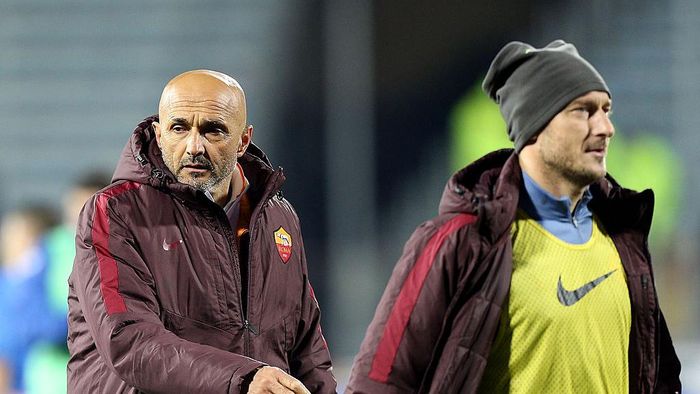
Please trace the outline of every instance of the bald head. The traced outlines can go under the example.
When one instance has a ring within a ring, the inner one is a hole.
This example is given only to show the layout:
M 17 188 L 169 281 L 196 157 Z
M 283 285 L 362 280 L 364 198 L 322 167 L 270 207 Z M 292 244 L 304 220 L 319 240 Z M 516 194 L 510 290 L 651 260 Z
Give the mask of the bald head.
M 187 71 L 173 78 L 168 84 L 169 85 L 178 80 L 183 79 L 198 77 L 212 78 L 220 81 L 228 86 L 237 88 L 238 90 L 242 90 L 238 82 L 233 78 L 226 74 L 217 71 L 207 70 L 201 69 L 203 70 L 195 70 Z
M 244 154 L 252 138 L 252 126 L 247 125 L 246 105 L 244 92 L 238 82 L 228 75 L 219 72 L 207 70 L 193 70 L 179 75 L 168 82 L 162 93 L 159 105 L 159 121 L 153 123 L 156 139 L 163 154 L 163 160 L 172 173 L 181 182 L 202 190 L 211 192 L 214 197 L 220 196 L 225 200 L 237 159 Z
M 162 121 L 164 107 L 168 107 L 173 104 L 182 99 L 201 102 L 214 99 L 224 105 L 223 109 L 242 118 L 244 125 L 247 118 L 247 113 L 245 95 L 243 90 L 239 83 L 233 78 L 220 72 L 209 70 L 191 70 L 178 75 L 169 81 L 162 93 L 159 105 L 159 115 Z

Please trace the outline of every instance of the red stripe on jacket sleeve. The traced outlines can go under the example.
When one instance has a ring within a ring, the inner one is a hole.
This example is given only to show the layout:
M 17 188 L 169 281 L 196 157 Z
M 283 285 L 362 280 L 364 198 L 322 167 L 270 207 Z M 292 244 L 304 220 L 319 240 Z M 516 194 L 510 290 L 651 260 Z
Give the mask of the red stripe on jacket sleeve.
M 109 216 L 107 212 L 107 206 L 109 199 L 127 191 L 137 188 L 141 185 L 134 182 L 126 182 L 108 190 L 97 196 L 96 207 L 93 220 L 92 233 L 92 239 L 98 261 L 98 265 L 100 277 L 100 289 L 108 316 L 109 315 L 126 311 L 126 306 L 118 287 L 119 283 L 117 264 L 112 255 L 109 248 L 110 230 Z
M 425 281 L 437 255 L 446 238 L 463 226 L 472 223 L 476 220 L 476 216 L 467 214 L 460 214 L 441 226 L 431 238 L 419 256 L 414 266 L 408 275 L 393 306 L 376 350 L 369 375 L 371 379 L 383 383 L 387 382 L 402 338 Z

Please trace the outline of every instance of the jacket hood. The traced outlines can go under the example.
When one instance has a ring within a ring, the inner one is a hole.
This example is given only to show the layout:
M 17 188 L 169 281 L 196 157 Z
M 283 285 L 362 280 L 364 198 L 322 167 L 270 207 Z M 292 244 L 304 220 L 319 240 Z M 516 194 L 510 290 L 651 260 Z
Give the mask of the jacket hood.
M 453 175 L 448 182 L 443 192 L 439 208 L 439 214 L 462 213 L 469 213 L 477 215 L 479 231 L 493 242 L 505 231 L 508 230 L 515 217 L 518 204 L 519 190 L 522 183 L 522 178 L 517 156 L 512 149 L 504 149 L 490 153 L 475 161 Z
M 509 229 L 517 211 L 520 190 L 523 186 L 522 174 L 517 155 L 513 149 L 502 149 L 487 154 L 456 173 L 449 180 L 444 190 L 439 209 L 440 214 L 459 213 L 469 213 L 478 215 L 481 230 L 493 239 Z M 589 205 L 591 209 L 602 221 L 608 231 L 616 231 L 628 228 L 640 230 L 646 236 L 650 228 L 653 211 L 654 196 L 650 189 L 638 192 L 622 187 L 609 174 L 590 186 L 593 199 Z
M 126 180 L 149 185 L 161 189 L 169 190 L 185 199 L 194 200 L 200 198 L 204 193 L 188 185 L 178 182 L 176 178 L 167 167 L 163 160 L 161 151 L 156 142 L 155 133 L 152 127 L 152 123 L 158 121 L 158 116 L 154 115 L 146 118 L 137 125 L 123 150 L 112 178 L 112 182 Z M 270 176 L 275 173 L 279 173 L 276 184 L 280 185 L 285 180 L 281 170 L 275 171 L 265 153 L 251 142 L 245 154 L 239 161 L 252 185 L 258 186 L 266 183 Z

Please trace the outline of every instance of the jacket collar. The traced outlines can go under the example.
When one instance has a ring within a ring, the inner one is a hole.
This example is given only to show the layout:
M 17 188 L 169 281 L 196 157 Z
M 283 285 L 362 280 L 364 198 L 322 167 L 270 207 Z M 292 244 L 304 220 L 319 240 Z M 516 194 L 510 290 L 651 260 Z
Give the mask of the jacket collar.
M 592 199 L 589 205 L 591 210 L 602 222 L 606 230 L 610 233 L 616 233 L 630 231 L 645 238 L 648 236 L 652 221 L 654 201 L 654 193 L 650 188 L 639 192 L 621 187 L 610 174 L 591 186 Z
M 523 185 L 522 173 L 517 156 L 513 149 L 502 149 L 486 155 L 454 174 L 448 182 L 444 190 L 439 209 L 441 214 L 456 213 L 469 213 L 478 215 L 479 232 L 493 243 L 508 230 L 515 219 L 520 192 Z M 592 212 L 600 218 L 609 234 L 629 230 L 644 236 L 648 235 L 651 222 L 654 200 L 652 191 L 648 189 L 640 192 L 622 188 L 609 174 L 590 186 L 592 199 L 588 206 Z

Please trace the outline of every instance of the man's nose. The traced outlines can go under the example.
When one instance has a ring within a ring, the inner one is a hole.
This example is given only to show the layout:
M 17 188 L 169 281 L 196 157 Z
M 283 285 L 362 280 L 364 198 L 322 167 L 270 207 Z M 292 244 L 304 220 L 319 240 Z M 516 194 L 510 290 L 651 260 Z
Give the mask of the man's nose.
M 615 130 L 614 126 L 609 117 L 608 113 L 600 109 L 591 119 L 592 123 L 592 130 L 594 134 L 603 135 L 608 138 L 611 138 L 615 134 Z
M 204 154 L 205 151 L 203 138 L 197 130 L 193 129 L 188 137 L 186 151 L 189 155 L 194 156 Z

